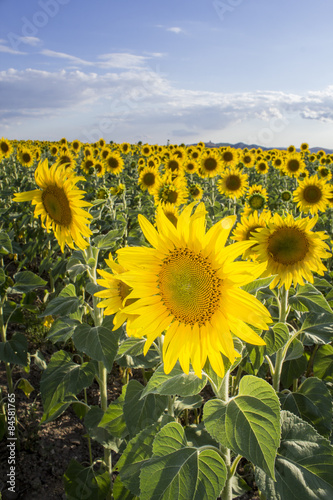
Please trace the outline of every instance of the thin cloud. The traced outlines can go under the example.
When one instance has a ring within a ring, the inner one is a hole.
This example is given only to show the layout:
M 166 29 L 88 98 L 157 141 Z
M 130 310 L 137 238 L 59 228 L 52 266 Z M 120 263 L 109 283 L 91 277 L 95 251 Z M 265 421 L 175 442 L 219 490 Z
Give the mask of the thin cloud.
M 176 34 L 185 33 L 183 29 L 179 27 L 169 27 L 171 28 L 167 28 L 167 32 L 168 31 L 172 32 Z

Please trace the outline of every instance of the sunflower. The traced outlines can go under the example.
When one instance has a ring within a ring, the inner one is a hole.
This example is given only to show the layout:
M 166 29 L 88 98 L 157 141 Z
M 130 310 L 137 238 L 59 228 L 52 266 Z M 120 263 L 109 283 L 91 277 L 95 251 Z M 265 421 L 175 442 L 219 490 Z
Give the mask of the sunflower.
M 159 173 L 157 168 L 145 167 L 140 173 L 138 182 L 142 190 L 147 190 L 151 195 L 157 183 L 159 178 Z
M 266 188 L 259 184 L 254 184 L 250 186 L 248 192 L 248 196 L 259 193 L 260 194 L 265 198 L 265 201 L 267 201 L 268 197 Z
M 220 155 L 224 166 L 229 167 L 233 167 L 233 166 L 238 160 L 238 154 L 236 150 L 235 149 L 228 146 L 229 147 L 222 147 L 220 150 Z
M 119 153 L 111 152 L 109 156 L 104 160 L 105 166 L 107 171 L 112 173 L 115 175 L 117 175 L 121 173 L 124 167 L 124 161 L 121 157 Z
M 120 145 L 120 149 L 123 154 L 127 154 L 131 151 L 131 147 L 129 143 L 125 142 Z
M 152 153 L 152 149 L 150 145 L 148 144 L 144 144 L 146 145 L 141 146 L 141 154 L 146 157 L 151 155 Z
M 105 261 L 108 267 L 113 272 L 111 273 L 105 270 L 96 270 L 104 279 L 97 279 L 97 283 L 105 289 L 94 294 L 96 297 L 104 299 L 97 304 L 97 308 L 103 308 L 105 316 L 115 314 L 113 321 L 115 326 L 114 329 L 118 329 L 125 321 L 127 322 L 126 326 L 127 332 L 129 336 L 136 336 L 136 331 L 131 328 L 131 322 L 138 316 L 124 313 L 123 310 L 124 306 L 132 304 L 136 300 L 129 299 L 127 298 L 132 289 L 121 280 L 121 276 L 127 269 L 116 263 L 113 259 L 111 252 Z
M 326 166 L 322 166 L 318 168 L 317 172 L 319 176 L 321 179 L 325 179 L 327 181 L 331 179 L 332 177 L 332 173 L 330 169 Z
M 13 149 L 11 142 L 9 140 L 2 137 L 0 140 L 0 157 L 8 158 L 11 154 Z
M 264 345 L 264 341 L 250 326 L 266 330 L 271 319 L 268 311 L 254 296 L 239 288 L 252 281 L 261 275 L 266 266 L 245 262 L 232 262 L 252 244 L 248 241 L 224 246 L 236 217 L 228 217 L 217 223 L 205 234 L 206 211 L 203 203 L 199 204 L 193 216 L 191 214 L 193 207 L 193 202 L 183 210 L 178 219 L 177 228 L 172 224 L 160 208 L 156 219 L 158 231 L 143 216 L 139 215 L 140 226 L 147 239 L 154 248 L 129 247 L 117 250 L 119 263 L 130 270 L 121 274 L 121 280 L 133 289 L 127 298 L 137 299 L 135 303 L 122 309 L 124 313 L 138 315 L 130 326 L 147 337 L 144 349 L 145 355 L 153 342 L 165 331 L 163 346 L 164 373 L 169 373 L 175 365 L 178 359 L 184 372 L 188 374 L 191 364 L 197 376 L 202 378 L 202 369 L 208 359 L 213 369 L 220 377 L 224 377 L 224 364 L 221 353 L 233 363 L 237 355 L 233 342 L 233 334 L 246 342 L 258 345 Z
M 82 170 L 83 170 L 86 175 L 90 175 L 93 173 L 94 169 L 94 163 L 93 159 L 87 158 L 82 161 L 81 165 L 80 165 Z
M 19 150 L 18 154 L 18 158 L 21 164 L 26 167 L 30 167 L 33 165 L 34 161 L 35 160 L 34 155 L 30 149 L 26 147 L 21 147 L 23 148 Z
M 50 146 L 50 154 L 53 156 L 57 156 L 59 148 L 58 147 L 56 144 L 52 144 L 54 145 Z
M 280 196 L 282 201 L 287 202 L 291 201 L 292 197 L 292 193 L 288 190 L 283 190 L 285 191 L 282 191 Z
M 105 164 L 99 161 L 95 161 L 93 165 L 93 169 L 94 169 L 98 177 L 103 177 L 105 173 Z
M 189 158 L 185 160 L 183 166 L 183 170 L 189 174 L 193 174 L 197 172 L 198 170 L 198 165 L 196 160 L 192 160 Z
M 179 156 L 172 154 L 169 158 L 165 159 L 165 170 L 174 174 L 178 175 L 181 171 L 183 162 L 181 158 Z
M 38 164 L 38 166 L 35 172 L 35 179 L 37 184 L 41 189 L 15 194 L 14 201 L 20 202 L 25 201 L 31 201 L 35 206 L 34 217 L 37 218 L 40 214 L 42 225 L 49 233 L 51 228 L 63 252 L 66 243 L 70 248 L 74 248 L 74 243 L 81 249 L 85 249 L 89 244 L 82 236 L 89 237 L 92 233 L 88 226 L 89 220 L 93 217 L 81 207 L 91 207 L 91 204 L 82 199 L 85 192 L 76 187 L 76 183 L 81 180 L 85 180 L 84 177 L 76 176 L 71 172 L 67 171 L 64 166 L 60 166 L 56 163 L 49 168 L 47 158 Z
M 163 178 L 159 178 L 156 186 L 153 191 L 155 205 L 159 205 L 160 202 L 165 203 L 170 203 L 179 206 L 185 202 L 188 196 L 188 191 L 185 184 L 181 178 L 179 178 L 172 180 L 167 176 L 163 176 Z
M 299 211 L 308 212 L 315 214 L 319 211 L 325 212 L 331 193 L 331 189 L 327 183 L 324 180 L 320 179 L 316 176 L 312 176 L 305 179 L 299 182 L 299 186 L 294 192 L 293 202 L 297 203 L 297 207 L 301 210 Z
M 297 152 L 296 151 L 296 149 L 294 145 L 290 145 L 287 149 L 287 152 L 292 154 L 293 153 Z
M 58 165 L 64 165 L 66 169 L 70 169 L 74 168 L 75 164 L 75 161 L 73 155 L 68 151 L 66 151 L 58 156 L 56 161 Z
M 203 197 L 203 189 L 197 184 L 193 184 L 189 186 L 189 193 L 193 199 L 198 201 L 199 200 Z
M 300 145 L 300 150 L 303 152 L 309 152 L 309 147 L 308 143 L 305 143 L 305 142 Z
M 283 165 L 283 160 L 281 156 L 276 156 L 278 157 L 275 157 L 272 163 L 273 165 L 276 169 L 280 169 Z
M 256 171 L 260 174 L 265 174 L 268 172 L 269 168 L 269 166 L 267 161 L 262 159 L 260 159 L 256 161 L 255 167 Z
M 261 210 L 264 208 L 266 202 L 266 198 L 262 194 L 258 192 L 253 193 L 247 197 L 247 202 L 249 206 L 251 209 L 256 211 Z
M 302 158 L 301 154 L 297 153 L 293 154 L 291 154 L 286 157 L 282 169 L 283 167 L 283 172 L 286 174 L 290 177 L 299 177 L 301 173 L 305 171 L 306 166 L 304 161 Z
M 239 242 L 242 241 L 246 241 L 250 239 L 250 237 L 254 235 L 258 229 L 266 228 L 268 222 L 272 216 L 270 210 L 264 210 L 259 216 L 257 211 L 252 213 L 247 216 L 243 215 L 240 221 L 236 226 L 231 236 L 232 239 Z M 246 257 L 254 258 L 257 252 L 252 250 L 256 243 L 254 243 L 252 247 L 246 250 L 243 255 L 243 258 L 248 258 Z
M 177 227 L 178 220 L 179 216 L 179 212 L 176 206 L 170 203 L 161 203 L 160 205 L 160 209 L 163 210 L 163 211 L 166 216 L 175 227 Z
M 327 251 L 329 248 L 323 240 L 329 237 L 323 232 L 311 232 L 318 219 L 317 215 L 311 218 L 296 219 L 296 221 L 290 213 L 283 219 L 279 214 L 275 213 L 272 219 L 266 224 L 268 226 L 250 238 L 258 244 L 254 248 L 258 255 L 258 260 L 267 263 L 267 268 L 262 276 L 265 277 L 272 275 L 276 275 L 269 288 L 273 288 L 279 283 L 279 288 L 284 284 L 288 290 L 293 282 L 295 288 L 297 284 L 304 285 L 304 279 L 313 283 L 313 279 L 312 272 L 316 272 L 322 276 L 326 268 L 320 259 L 332 256 Z
M 250 152 L 246 151 L 247 152 L 243 152 L 240 159 L 242 163 L 243 163 L 245 167 L 250 168 L 254 166 L 255 159 L 254 155 Z
M 219 174 L 223 167 L 223 163 L 216 153 L 209 151 L 205 151 L 201 156 L 199 160 L 199 166 L 198 173 L 201 177 L 206 178 L 210 178 L 214 177 Z
M 225 171 L 221 176 L 217 183 L 217 188 L 220 193 L 232 198 L 234 197 L 237 198 L 241 197 L 246 191 L 248 187 L 248 178 L 247 174 L 242 174 L 239 170 L 235 169 L 231 169 Z
M 80 150 L 82 146 L 81 142 L 78 140 L 74 140 L 71 145 L 72 149 L 75 153 L 78 153 Z

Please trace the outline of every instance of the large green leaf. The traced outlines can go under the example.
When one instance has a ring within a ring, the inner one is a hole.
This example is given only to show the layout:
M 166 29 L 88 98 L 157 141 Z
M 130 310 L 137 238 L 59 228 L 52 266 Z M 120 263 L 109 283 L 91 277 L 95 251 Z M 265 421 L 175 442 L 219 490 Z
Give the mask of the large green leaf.
M 65 342 L 71 338 L 76 328 L 80 323 L 79 321 L 68 317 L 65 317 L 57 320 L 53 323 L 47 335 L 47 336 L 53 343 L 60 342 Z
M 78 350 L 83 352 L 96 361 L 102 361 L 109 373 L 112 369 L 114 360 L 117 352 L 119 335 L 102 326 L 98 327 L 92 327 L 87 324 L 80 324 L 75 330 L 73 337 L 74 344 Z
M 319 348 L 315 356 L 313 368 L 314 374 L 317 377 L 324 380 L 331 381 L 333 380 L 333 345 L 324 345 Z
M 64 481 L 66 496 L 67 500 L 76 500 L 80 499 L 89 500 L 105 500 L 110 489 L 111 484 L 110 481 L 110 476 L 108 472 L 102 470 L 96 471 L 91 467 L 85 467 L 73 459 L 72 459 L 64 475 Z
M 299 311 L 306 311 L 322 313 L 324 311 L 331 313 L 333 312 L 329 304 L 321 292 L 315 288 L 312 284 L 308 283 L 303 286 L 299 286 L 295 294 L 289 297 L 289 304 L 294 308 Z
M 168 401 L 167 397 L 156 394 L 148 394 L 146 397 L 142 397 L 144 388 L 137 380 L 133 379 L 129 381 L 126 392 L 124 408 L 124 416 L 126 424 L 131 436 L 136 435 L 141 430 L 157 421 L 167 407 Z
M 282 431 L 280 447 L 278 451 L 275 467 L 276 483 L 270 478 L 257 466 L 256 471 L 256 481 L 260 490 L 265 494 L 268 500 L 327 500 L 333 498 L 333 448 L 328 441 L 317 433 L 313 427 L 288 411 L 281 411 L 281 417 Z
M 207 382 L 207 378 L 204 375 L 202 379 L 198 378 L 196 374 L 191 370 L 189 374 L 185 374 L 178 364 L 177 364 L 169 374 L 165 374 L 163 364 L 158 368 L 150 379 L 142 394 L 142 398 L 148 394 L 175 395 L 184 397 L 185 396 L 196 395 L 204 388 Z
M 333 314 L 326 312 L 322 312 L 320 313 L 310 313 L 302 315 L 301 322 L 303 318 L 303 321 L 301 331 L 305 333 L 305 340 L 303 343 L 306 345 L 321 344 L 325 344 L 330 343 L 333 339 Z
M 213 438 L 227 448 L 228 444 L 226 434 L 225 420 L 226 418 L 227 404 L 219 399 L 211 399 L 205 403 L 203 414 L 205 427 L 209 433 Z
M 117 356 L 116 357 L 116 362 L 121 366 L 133 368 L 149 368 L 154 367 L 160 362 L 160 357 L 156 349 L 154 349 L 152 345 L 145 357 L 143 354 L 144 346 L 146 342 L 146 339 L 137 338 L 131 337 L 133 338 L 128 338 L 124 341 L 120 343 Z
M 24 271 L 18 273 L 14 275 L 15 282 L 12 288 L 13 291 L 16 292 L 25 293 L 36 288 L 46 286 L 47 282 L 35 274 L 30 271 Z
M 242 289 L 251 294 L 255 295 L 257 291 L 268 287 L 273 280 L 275 276 L 269 276 L 271 277 L 261 278 L 257 279 L 252 282 L 248 283 L 248 284 L 243 286 Z
M 55 353 L 52 357 L 46 369 L 42 374 L 40 386 L 44 410 L 43 421 L 48 417 L 48 413 L 52 411 L 52 407 L 64 401 L 67 396 L 74 396 L 80 392 L 84 388 L 90 386 L 95 375 L 95 366 L 94 362 L 86 362 L 80 365 L 73 362 L 69 354 L 62 350 Z
M 289 411 L 300 417 L 314 426 L 317 431 L 324 436 L 328 437 L 330 435 L 332 428 L 332 404 L 330 392 L 323 381 L 315 377 L 312 377 L 305 380 L 299 387 L 297 392 L 279 395 L 281 403 L 281 409 Z
M 278 446 L 280 441 L 280 407 L 278 398 L 273 388 L 264 380 L 251 376 L 246 376 L 241 379 L 239 387 L 239 394 L 228 402 L 225 419 L 225 430 L 229 448 L 245 457 L 255 465 L 261 467 L 270 477 L 274 478 L 274 463 Z
M 301 376 L 304 372 L 307 366 L 307 359 L 304 353 L 303 356 L 293 360 L 289 361 L 284 361 L 281 376 L 281 381 L 284 388 L 289 388 L 292 384 L 294 379 L 296 379 Z
M 50 301 L 45 310 L 39 317 L 44 317 L 49 315 L 54 316 L 67 316 L 74 313 L 78 310 L 80 303 L 81 303 L 79 298 L 75 296 L 58 296 Z
M 26 337 L 20 333 L 15 333 L 10 340 L 4 342 L 0 342 L 0 361 L 2 361 L 22 366 L 26 366 L 28 362 L 28 345 Z
M 288 328 L 284 323 L 277 323 L 265 333 L 264 332 L 263 338 L 266 343 L 266 347 L 267 353 L 270 357 L 285 345 L 288 340 L 290 336 Z
M 226 468 L 224 462 L 218 452 L 212 449 L 203 450 L 187 446 L 184 430 L 179 423 L 170 423 L 163 427 L 156 437 L 153 444 L 153 457 L 147 462 L 143 464 L 140 476 L 140 483 L 141 491 L 140 500 L 165 500 L 169 499 L 186 500 L 209 500 L 217 498 L 226 480 Z
M 152 457 L 153 451 L 153 442 L 157 433 L 166 424 L 173 420 L 170 416 L 165 415 L 160 422 L 156 422 L 152 425 L 144 429 L 129 441 L 119 460 L 116 465 L 116 470 L 119 470 L 121 480 L 125 487 L 135 495 L 140 497 L 140 472 L 143 465 L 145 463 Z

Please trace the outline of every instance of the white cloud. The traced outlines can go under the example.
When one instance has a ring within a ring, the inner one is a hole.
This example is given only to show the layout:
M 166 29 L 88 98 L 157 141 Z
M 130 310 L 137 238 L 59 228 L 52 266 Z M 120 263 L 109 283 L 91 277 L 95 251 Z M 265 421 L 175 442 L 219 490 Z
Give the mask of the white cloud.
M 304 123 L 333 124 L 333 86 L 317 91 L 311 91 L 301 94 L 273 91 L 263 91 L 236 93 L 193 91 L 174 88 L 167 78 L 146 67 L 147 58 L 128 54 L 105 54 L 100 57 L 102 64 L 110 65 L 104 74 L 76 70 L 62 70 L 54 72 L 31 69 L 21 70 L 11 69 L 0 72 L 0 90 L 2 98 L 0 102 L 0 123 L 17 138 L 17 124 L 21 122 L 20 130 L 29 129 L 31 119 L 39 120 L 35 130 L 40 130 L 40 138 L 47 133 L 51 136 L 55 119 L 62 120 L 62 124 L 76 136 L 84 134 L 87 141 L 89 134 L 124 140 L 131 140 L 140 133 L 156 143 L 158 136 L 168 137 L 170 133 L 181 140 L 191 137 L 203 138 L 206 134 L 211 138 L 222 136 L 229 130 L 237 126 L 242 130 L 255 124 L 257 137 L 263 141 L 271 135 L 276 142 L 280 130 L 285 130 L 291 119 Z M 48 52 L 49 57 L 58 57 L 75 62 L 71 56 L 57 52 L 52 55 Z M 73 130 L 73 122 L 81 128 Z
M 178 27 L 169 27 L 171 28 L 167 28 L 167 32 L 168 31 L 172 32 L 176 34 L 184 33 L 184 30 L 182 28 Z
M 57 58 L 65 59 L 70 61 L 73 63 L 80 65 L 91 65 L 92 63 L 68 54 L 47 49 L 40 50 L 40 54 L 50 57 Z

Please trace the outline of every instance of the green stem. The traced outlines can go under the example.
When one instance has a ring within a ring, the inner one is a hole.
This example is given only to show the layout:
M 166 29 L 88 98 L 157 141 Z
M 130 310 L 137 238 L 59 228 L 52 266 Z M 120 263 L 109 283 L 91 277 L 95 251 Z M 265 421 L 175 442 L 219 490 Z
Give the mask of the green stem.
M 221 493 L 221 500 L 232 500 L 232 477 L 230 473 L 231 461 L 230 449 L 221 445 L 220 446 L 220 450 L 222 458 L 223 457 L 225 464 L 227 468 L 227 479 L 223 489 Z M 230 370 L 228 370 L 225 375 L 219 388 L 216 394 L 216 396 L 222 400 L 223 402 L 227 404 L 229 400 L 229 388 Z
M 91 439 L 89 435 L 87 435 L 88 444 L 89 456 L 90 464 L 92 467 L 93 461 L 92 454 Z M 85 387 L 84 390 L 84 397 L 86 405 L 88 406 L 87 395 L 87 391 Z
M 274 370 L 273 377 L 273 387 L 278 393 L 280 386 L 280 382 L 283 364 L 288 348 L 290 344 L 295 336 L 294 334 L 288 341 L 285 346 L 276 353 L 276 357 Z M 280 290 L 279 297 L 280 299 L 278 303 L 279 305 L 279 322 L 286 324 L 288 313 L 288 290 L 286 290 L 284 286 Z M 297 336 L 299 332 L 296 332 Z
M 0 304 L 0 330 L 1 340 L 4 344 L 6 341 L 6 328 L 3 319 L 3 308 L 6 296 L 4 296 L 1 301 Z M 13 393 L 14 389 L 10 364 L 11 363 L 5 362 L 6 374 L 7 378 L 8 392 L 9 394 Z

